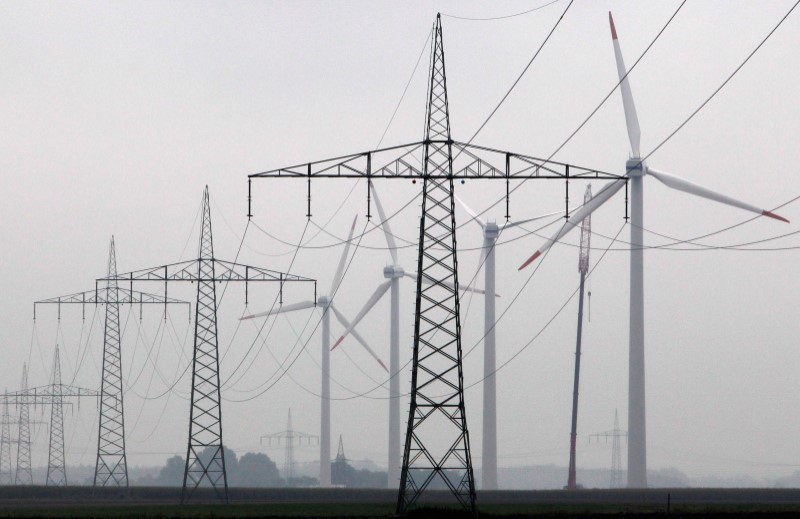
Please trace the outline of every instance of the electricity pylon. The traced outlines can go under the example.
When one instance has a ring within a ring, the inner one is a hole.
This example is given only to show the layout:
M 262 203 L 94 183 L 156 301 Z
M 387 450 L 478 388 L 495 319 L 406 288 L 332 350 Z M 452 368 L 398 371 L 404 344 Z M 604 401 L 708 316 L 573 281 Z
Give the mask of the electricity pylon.
M 14 485 L 32 485 L 32 470 L 31 466 L 29 402 L 27 396 L 23 396 L 18 402 L 18 409 L 19 411 L 17 464 L 14 481 Z M 21 387 L 21 391 L 27 394 L 27 366 L 23 363 L 23 371 Z
M 461 337 L 453 192 L 454 180 L 471 178 L 502 180 L 506 183 L 506 219 L 510 218 L 510 180 L 565 179 L 567 215 L 569 211 L 569 179 L 616 179 L 623 177 L 601 171 L 456 141 L 451 138 L 441 22 L 441 17 L 437 15 L 434 31 L 424 140 L 416 142 L 310 162 L 248 175 L 248 217 L 252 217 L 252 178 L 299 178 L 307 180 L 307 218 L 311 217 L 311 183 L 314 178 L 367 179 L 367 217 L 371 218 L 369 182 L 379 178 L 423 180 L 423 198 L 418 255 L 417 286 L 411 400 L 397 508 L 397 514 L 406 514 L 435 478 L 441 480 L 470 514 L 477 515 L 474 481 L 465 411 L 461 362 Z
M 138 304 L 140 308 L 140 320 L 142 316 L 142 305 L 147 304 L 164 304 L 164 319 L 167 317 L 166 308 L 168 304 L 188 304 L 190 303 L 160 295 L 133 291 L 118 286 L 116 261 L 115 242 L 112 235 L 109 252 L 107 267 L 108 282 L 101 287 L 96 285 L 95 290 L 62 296 L 38 301 L 34 303 L 34 320 L 36 316 L 36 304 L 57 304 L 59 320 L 61 316 L 61 304 L 81 304 L 84 318 L 86 304 L 105 304 L 102 376 L 97 454 L 93 486 L 114 485 L 128 487 L 127 457 L 126 459 L 122 374 L 121 335 L 119 316 L 120 304 Z
M 2 418 L 0 418 L 0 485 L 11 485 L 13 482 L 11 464 L 11 444 L 18 441 L 11 438 L 10 429 L 11 422 L 8 407 L 8 400 L 4 397 L 2 409 Z
M 59 348 L 57 344 L 54 354 L 51 383 L 45 386 L 27 388 L 27 370 L 23 365 L 23 387 L 20 391 L 5 392 L 0 398 L 20 406 L 20 423 L 18 465 L 16 477 L 17 484 L 32 484 L 32 476 L 30 466 L 30 441 L 28 405 L 47 405 L 51 407 L 47 478 L 46 486 L 67 486 L 64 440 L 63 421 L 63 406 L 72 404 L 63 400 L 67 398 L 98 398 L 100 393 L 95 390 L 83 388 L 62 383 Z
M 311 441 L 315 440 L 318 445 L 319 437 L 315 435 L 293 430 L 291 414 L 291 410 L 289 408 L 287 426 L 286 430 L 262 436 L 260 440 L 262 444 L 264 439 L 268 439 L 268 444 L 272 445 L 273 439 L 279 446 L 282 440 L 285 444 L 284 476 L 288 485 L 291 479 L 295 479 L 295 461 L 294 454 L 295 444 L 299 446 L 303 445 L 304 439 L 307 445 L 311 445 Z
M 105 281 L 129 282 L 152 281 L 163 283 L 166 291 L 169 282 L 189 282 L 197 284 L 189 433 L 181 500 L 182 504 L 191 498 L 197 488 L 203 484 L 210 485 L 219 499 L 228 502 L 228 488 L 223 448 L 221 402 L 219 373 L 216 284 L 222 282 L 245 282 L 246 303 L 248 282 L 278 282 L 282 292 L 284 282 L 314 282 L 316 292 L 316 283 L 313 279 L 217 259 L 214 255 L 208 186 L 203 193 L 201 231 L 197 259 L 149 268 L 99 279 Z
M 612 441 L 612 459 L 610 477 L 610 488 L 622 488 L 625 483 L 624 476 L 622 471 L 621 454 L 621 449 L 620 444 L 622 438 L 628 439 L 628 432 L 619 429 L 618 413 L 615 408 L 614 428 L 613 430 L 597 433 L 590 435 L 589 440 L 604 438 L 607 443 L 609 437 Z

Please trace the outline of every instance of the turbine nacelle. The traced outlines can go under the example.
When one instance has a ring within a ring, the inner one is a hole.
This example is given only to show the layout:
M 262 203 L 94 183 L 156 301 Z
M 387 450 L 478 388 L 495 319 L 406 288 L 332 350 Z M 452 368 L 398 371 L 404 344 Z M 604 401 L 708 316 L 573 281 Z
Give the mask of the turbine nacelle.
M 318 305 L 323 308 L 323 309 L 328 307 L 329 306 L 331 302 L 331 298 L 327 295 L 323 295 L 318 297 L 317 301 L 317 305 Z
M 483 226 L 483 230 L 484 238 L 490 240 L 496 240 L 499 236 L 501 229 L 499 225 L 495 222 L 490 221 Z
M 626 162 L 626 173 L 628 177 L 640 177 L 644 176 L 647 172 L 647 167 L 643 159 L 636 157 L 631 157 Z
M 383 272 L 385 278 L 390 279 L 397 279 L 401 278 L 405 276 L 405 272 L 402 266 L 398 265 L 391 265 L 384 267 Z

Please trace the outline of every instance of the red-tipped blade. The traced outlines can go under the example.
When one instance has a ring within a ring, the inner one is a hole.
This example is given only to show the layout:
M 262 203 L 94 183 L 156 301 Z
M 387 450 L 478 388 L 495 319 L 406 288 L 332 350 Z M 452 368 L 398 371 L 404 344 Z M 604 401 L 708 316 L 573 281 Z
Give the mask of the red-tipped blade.
M 341 336 L 336 342 L 331 349 L 331 351 L 335 350 L 343 341 L 345 337 L 343 336 Z
M 541 254 L 538 250 L 534 254 L 519 267 L 518 270 L 519 271 L 523 269 L 538 258 Z
M 613 40 L 617 40 L 617 35 L 612 15 L 612 14 L 609 10 L 609 19 L 612 37 Z
M 765 216 L 779 220 L 788 223 L 790 223 L 788 219 L 785 218 L 770 211 L 764 210 L 763 209 L 762 215 Z

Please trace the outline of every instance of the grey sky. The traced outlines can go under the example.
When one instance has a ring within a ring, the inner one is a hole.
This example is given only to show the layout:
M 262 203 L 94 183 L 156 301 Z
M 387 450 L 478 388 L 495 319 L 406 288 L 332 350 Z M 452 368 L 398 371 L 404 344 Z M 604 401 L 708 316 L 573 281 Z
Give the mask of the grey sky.
M 42 310 L 34 327 L 32 301 L 87 289 L 104 273 L 109 237 L 115 234 L 120 272 L 192 258 L 196 250 L 197 213 L 204 184 L 211 188 L 216 256 L 233 260 L 246 224 L 247 173 L 375 148 L 409 78 L 437 12 L 469 17 L 502 16 L 547 2 L 486 3 L 426 2 L 235 2 L 0 3 L 0 111 L 3 121 L 0 162 L 5 189 L 0 214 L 2 384 L 12 389 L 19 383 L 22 361 L 31 360 L 30 384 L 45 384 L 55 341 L 63 343 L 66 378 L 71 379 L 93 316 L 89 310 L 82 336 L 79 308 L 64 309 L 59 332 L 53 308 Z M 689 474 L 780 476 L 800 469 L 798 395 L 794 384 L 798 367 L 795 268 L 797 251 L 681 250 L 667 247 L 645 251 L 645 300 L 649 467 L 673 466 Z M 770 210 L 800 194 L 796 170 L 800 129 L 798 55 L 799 13 L 794 13 L 743 70 L 696 118 L 648 160 L 651 165 Z M 475 143 L 547 158 L 612 88 L 617 78 L 606 12 L 613 11 L 626 64 L 632 65 L 680 2 L 576 1 L 537 61 Z M 791 2 L 689 1 L 630 77 L 642 131 L 642 152 L 648 153 L 706 99 L 790 8 Z M 283 429 L 289 406 L 297 429 L 318 433 L 319 334 L 310 335 L 320 316 L 306 312 L 277 320 L 263 348 L 250 322 L 234 333 L 244 305 L 244 290 L 230 286 L 220 313 L 222 372 L 226 380 L 256 340 L 254 366 L 225 390 L 224 441 L 237 451 L 257 449 L 259 435 Z M 546 330 L 499 373 L 499 465 L 567 463 L 576 305 L 573 299 Z M 537 12 L 496 22 L 442 18 L 453 134 L 459 141 L 469 139 L 528 61 L 567 4 L 564 0 Z M 177 310 L 170 319 L 176 338 L 159 339 L 158 310 L 146 310 L 141 341 L 131 316 L 123 354 L 132 389 L 126 394 L 129 464 L 158 464 L 168 455 L 186 453 L 188 376 L 159 399 L 186 364 L 190 341 L 180 350 L 189 319 Z M 610 448 L 586 444 L 586 434 L 611 428 L 616 407 L 624 424 L 627 401 L 628 228 L 591 276 L 592 320 L 585 329 L 578 466 L 608 467 Z M 515 270 L 543 241 L 529 235 L 498 247 L 498 357 L 501 365 L 529 343 L 578 286 L 577 248 L 556 246 L 523 289 L 532 271 Z M 348 457 L 386 463 L 386 389 L 354 398 L 383 380 L 382 370 L 354 343 L 346 342 L 351 358 L 333 354 L 333 442 L 342 433 Z M 365 228 L 365 186 L 348 181 L 313 183 L 313 217 L 305 237 L 317 236 L 298 255 L 291 271 L 319 279 L 320 294 L 327 292 L 342 248 L 336 247 L 357 212 L 359 230 Z M 674 192 L 650 179 L 645 190 L 645 240 L 651 246 L 691 239 L 746 221 L 749 214 Z M 621 174 L 629 151 L 620 96 L 617 92 L 556 158 Z M 305 225 L 305 183 L 262 179 L 253 184 L 254 223 L 285 242 L 297 243 Z M 372 231 L 363 237 L 335 303 L 352 317 L 379 283 L 389 258 L 381 234 Z M 383 145 L 416 141 L 422 137 L 428 53 L 427 48 Z M 796 231 L 800 215 L 797 202 L 776 211 L 793 221 L 789 226 L 762 218 L 696 242 L 706 245 L 733 246 Z M 512 218 L 519 219 L 564 208 L 563 183 L 528 182 L 512 196 Z M 239 260 L 246 263 L 287 271 L 295 249 L 249 226 Z M 94 464 L 96 421 L 92 404 L 68 417 L 68 462 Z M 623 224 L 624 196 L 618 194 L 594 219 L 592 266 Z M 388 357 L 388 300 L 383 300 L 360 330 L 384 359 Z M 474 224 L 459 232 L 461 282 L 473 277 L 482 236 Z M 421 188 L 404 180 L 378 184 L 388 213 L 398 212 Z M 89 350 L 74 383 L 99 386 L 100 336 L 96 319 Z M 505 186 L 466 182 L 457 192 L 478 210 L 500 199 Z M 465 351 L 478 344 L 483 328 L 482 301 L 477 298 L 464 305 Z M 480 384 L 466 395 L 476 466 L 480 466 Z M 415 240 L 419 206 L 413 201 L 391 221 L 400 240 Z M 410 358 L 413 300 L 411 282 L 403 290 L 403 363 Z M 252 390 L 307 344 L 287 375 L 261 396 Z M 464 359 L 467 385 L 481 378 L 480 344 Z M 255 287 L 250 311 L 270 305 L 275 290 Z M 155 342 L 160 370 L 154 376 L 143 352 Z M 413 271 L 417 251 L 411 246 L 400 250 L 401 264 Z M 46 463 L 46 444 L 40 436 L 34 450 L 34 465 Z M 288 288 L 286 302 L 313 298 L 307 289 Z M 786 237 L 756 247 L 797 247 L 797 237 Z M 584 184 L 572 183 L 572 204 L 578 204 Z M 169 295 L 193 299 L 190 286 Z M 298 347 L 290 325 L 299 331 L 309 321 Z M 297 458 L 313 460 L 317 452 L 298 450 Z M 486 214 L 501 219 L 502 205 Z M 523 235 L 510 230 L 501 243 Z M 281 462 L 281 449 L 267 451 Z

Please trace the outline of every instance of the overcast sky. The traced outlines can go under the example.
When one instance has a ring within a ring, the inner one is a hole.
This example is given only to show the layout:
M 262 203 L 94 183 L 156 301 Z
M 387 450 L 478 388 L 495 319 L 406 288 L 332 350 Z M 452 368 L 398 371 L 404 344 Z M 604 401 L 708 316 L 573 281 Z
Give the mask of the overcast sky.
M 467 141 L 508 90 L 568 4 L 565 0 L 524 15 L 485 22 L 460 19 L 502 17 L 546 4 L 542 2 L 71 2 L 5 2 L 0 5 L 1 114 L 0 165 L 5 189 L 0 214 L 2 385 L 15 390 L 25 361 L 31 364 L 30 385 L 46 384 L 55 343 L 62 344 L 65 379 L 86 387 L 99 387 L 103 313 L 63 307 L 60 325 L 53 307 L 31 312 L 35 300 L 91 289 L 105 270 L 110 236 L 115 235 L 120 273 L 196 257 L 201 191 L 210 186 L 216 257 L 247 263 L 319 279 L 319 294 L 327 293 L 351 220 L 358 214 L 357 230 L 367 230 L 365 182 L 319 180 L 312 185 L 312 219 L 307 228 L 305 182 L 263 179 L 253 183 L 253 221 L 247 229 L 247 174 L 423 138 L 429 35 L 436 13 L 442 11 L 452 136 Z M 691 475 L 778 477 L 800 470 L 797 320 L 797 236 L 800 213 L 799 194 L 800 75 L 797 70 L 800 14 L 794 12 L 744 68 L 699 114 L 649 159 L 650 165 L 779 213 L 793 221 L 788 225 L 678 193 L 650 179 L 645 182 L 645 305 L 649 468 L 675 467 Z M 498 376 L 499 466 L 567 462 L 577 303 L 577 232 L 553 249 L 537 271 L 516 269 L 555 227 L 507 232 L 498 246 Z M 548 158 L 600 103 L 618 81 L 606 13 L 613 11 L 626 64 L 633 65 L 680 3 L 577 0 L 520 83 L 474 143 Z M 319 312 L 305 311 L 268 321 L 260 336 L 251 321 L 237 329 L 237 317 L 270 306 L 276 288 L 250 286 L 250 308 L 244 308 L 244 288 L 231 285 L 224 294 L 219 319 L 225 443 L 240 453 L 259 448 L 259 435 L 283 429 L 290 406 L 296 429 L 319 434 Z M 688 2 L 630 76 L 642 132 L 642 153 L 649 153 L 707 99 L 786 13 L 793 2 L 698 1 Z M 627 422 L 628 265 L 624 196 L 621 192 L 594 216 L 591 322 L 585 326 L 579 421 L 578 467 L 609 467 L 610 445 L 588 445 L 588 434 L 612 428 L 615 408 Z M 157 464 L 171 454 L 185 454 L 189 412 L 187 360 L 191 355 L 191 330 L 186 310 L 173 309 L 165 327 L 156 308 L 145 309 L 142 322 L 125 307 L 124 361 L 129 465 Z M 385 463 L 388 413 L 384 372 L 354 342 L 332 354 L 332 442 L 342 435 L 348 457 Z M 617 91 L 554 159 L 621 174 L 630 151 L 620 96 Z M 476 467 L 480 467 L 483 302 L 477 296 L 461 304 L 467 412 Z M 379 231 L 363 235 L 334 304 L 352 318 L 382 279 L 382 268 L 391 260 Z M 377 185 L 400 241 L 400 264 L 415 269 L 420 183 L 393 179 Z M 564 208 L 563 182 L 526 182 L 511 198 L 511 217 L 517 220 Z M 68 463 L 93 464 L 97 423 L 95 403 L 87 403 L 67 414 Z M 482 234 L 473 223 L 458 230 L 461 282 L 475 276 Z M 388 362 L 388 297 L 360 327 L 362 334 Z M 505 183 L 466 182 L 457 192 L 478 211 L 502 198 Z M 411 282 L 401 295 L 402 363 L 411 359 L 414 302 Z M 284 294 L 286 303 L 314 298 L 309 287 L 292 286 Z M 34 465 L 46 465 L 46 434 L 40 429 L 34 450 Z M 169 290 L 173 297 L 194 298 L 193 284 Z M 299 460 L 315 460 L 318 452 L 305 447 L 295 451 Z M 585 184 L 572 182 L 571 205 L 577 204 Z M 274 447 L 266 451 L 280 464 L 284 451 Z M 485 216 L 502 220 L 502 203 Z M 403 370 L 401 388 L 410 387 L 409 369 Z M 162 286 L 141 284 L 136 289 L 161 292 Z M 407 83 L 408 91 L 381 141 Z

